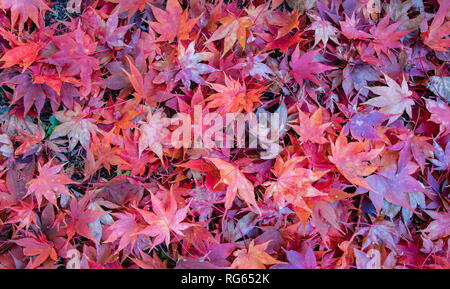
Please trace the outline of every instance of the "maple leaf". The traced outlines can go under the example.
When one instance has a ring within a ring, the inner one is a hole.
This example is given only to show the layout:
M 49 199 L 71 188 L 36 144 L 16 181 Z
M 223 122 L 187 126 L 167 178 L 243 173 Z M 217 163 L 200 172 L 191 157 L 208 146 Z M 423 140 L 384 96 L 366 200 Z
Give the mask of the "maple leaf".
M 207 107 L 212 108 L 219 108 L 215 111 L 220 114 L 239 112 L 243 110 L 243 109 L 248 112 L 252 112 L 255 104 L 262 103 L 259 98 L 260 92 L 263 88 L 247 91 L 246 86 L 241 84 L 238 80 L 233 79 L 224 74 L 225 85 L 220 84 L 216 83 L 209 83 L 214 90 L 218 92 L 210 95 L 203 101 L 208 102 Z
M 140 100 L 143 99 L 147 99 L 153 91 L 153 85 L 144 85 L 144 83 L 151 83 L 154 76 L 153 70 L 149 70 L 144 77 L 135 65 L 133 59 L 130 57 L 126 57 L 130 67 L 131 74 L 126 71 L 126 70 L 122 68 L 123 73 L 125 73 L 136 92 L 134 95 Z
M 436 76 L 431 76 L 428 83 L 427 88 L 442 100 L 448 102 L 446 103 L 450 103 L 450 76 L 438 76 L 434 75 Z M 422 66 L 422 62 L 420 62 L 421 67 Z
M 283 207 L 286 202 L 293 205 L 296 208 L 300 208 L 308 211 L 312 211 L 305 201 L 305 198 L 321 196 L 326 196 L 327 194 L 320 191 L 313 186 L 312 183 L 319 180 L 322 176 L 328 172 L 328 170 L 314 171 L 300 167 L 298 167 L 299 163 L 305 158 L 301 157 L 291 158 L 285 162 L 279 157 L 278 157 L 275 164 L 275 169 L 273 172 L 277 179 L 275 182 L 270 182 L 266 192 L 266 198 L 273 195 L 274 199 L 278 206 Z
M 343 233 L 342 232 L 339 226 L 338 220 L 338 216 L 339 212 L 336 208 L 336 204 L 328 201 L 325 198 L 314 200 L 313 206 L 314 206 L 311 216 L 312 216 L 311 220 L 314 225 L 317 229 L 319 233 L 325 244 L 330 243 L 330 229 L 332 228 L 339 232 Z M 305 226 L 308 214 L 305 214 L 301 212 L 296 212 L 298 216 L 302 219 L 303 226 Z M 302 213 L 306 215 L 302 217 Z
M 130 258 L 133 262 L 141 268 L 144 269 L 167 269 L 167 260 L 163 261 L 162 261 L 154 251 L 152 255 L 149 255 L 143 252 L 139 252 L 142 257 L 141 259 L 134 258 Z
M 206 64 L 200 63 L 202 61 L 207 60 L 213 56 L 213 53 L 207 52 L 195 53 L 195 40 L 188 45 L 187 49 L 185 49 L 181 42 L 178 45 L 178 59 L 179 65 L 181 69 L 175 76 L 175 81 L 181 80 L 184 86 L 188 88 L 190 87 L 191 81 L 195 82 L 201 85 L 207 85 L 206 81 L 201 77 L 202 74 L 211 73 L 218 70 Z
M 52 108 L 56 109 L 52 102 L 58 102 L 59 107 L 59 101 L 62 100 L 64 105 L 68 108 L 73 108 L 73 101 L 74 95 L 70 92 L 74 89 L 73 86 L 67 86 L 70 84 L 81 85 L 81 82 L 74 77 L 66 76 L 62 73 L 58 72 L 55 66 L 44 63 L 39 63 L 34 65 L 29 68 L 30 73 L 33 79 L 33 84 L 44 84 L 50 87 L 58 94 L 58 98 L 54 100 L 51 97 L 52 103 Z M 69 89 L 72 87 L 73 89 Z
M 141 73 L 141 72 L 136 66 L 133 59 L 127 55 L 126 58 L 130 67 L 130 73 L 121 67 L 123 73 L 127 76 L 128 80 L 132 85 L 135 90 L 134 96 L 136 97 L 136 104 L 143 100 L 147 101 L 151 105 L 155 107 L 157 106 L 157 102 L 162 102 L 173 97 L 171 93 L 165 91 L 157 90 L 153 82 L 157 80 L 155 80 L 156 72 L 151 68 L 146 72 Z M 121 85 L 124 85 L 123 81 Z M 111 80 L 115 80 L 115 78 Z M 127 85 L 127 83 L 124 84 Z
M 367 189 L 371 189 L 364 178 L 366 176 L 370 175 L 377 169 L 378 165 L 367 165 L 366 162 L 375 159 L 384 148 L 373 149 L 367 152 L 363 151 L 366 144 L 365 142 L 352 142 L 348 143 L 343 133 L 338 136 L 336 143 L 331 143 L 332 156 L 329 156 L 330 161 L 335 164 L 344 177 L 352 183 Z
M 363 250 L 368 247 L 372 245 L 376 245 L 381 246 L 382 243 L 388 248 L 394 251 L 396 250 L 396 245 L 399 240 L 399 234 L 396 229 L 394 223 L 384 220 L 377 218 L 371 226 L 361 228 L 357 233 L 359 235 L 363 235 L 363 241 L 361 249 Z
M 323 123 L 322 117 L 323 117 L 322 113 L 322 109 L 319 107 L 309 118 L 306 113 L 298 109 L 299 117 L 299 125 L 291 125 L 292 128 L 298 133 L 300 137 L 300 141 L 305 142 L 310 141 L 316 143 L 323 144 L 328 141 L 323 137 L 323 132 L 330 126 L 331 122 Z
M 11 207 L 12 213 L 7 223 L 12 223 L 10 224 L 19 223 L 19 224 L 17 228 L 18 231 L 24 228 L 28 230 L 30 225 L 32 224 L 37 227 L 37 216 L 35 211 L 34 210 L 34 206 L 35 208 L 33 201 L 30 203 L 23 202 L 21 201 L 19 206 Z
M 355 114 L 347 123 L 344 128 L 344 131 L 346 134 L 349 129 L 353 137 L 360 141 L 361 141 L 365 138 L 371 140 L 381 140 L 381 137 L 378 131 L 374 128 L 384 122 L 388 117 L 382 113 L 378 111 L 374 110 L 367 114 Z
M 210 218 L 214 210 L 215 204 L 220 202 L 220 200 L 224 198 L 222 196 L 224 191 L 220 192 L 211 191 L 204 187 L 198 187 L 190 192 L 192 199 L 191 206 L 192 212 L 199 216 L 199 219 L 201 222 L 206 221 Z M 186 162 L 183 166 L 187 164 Z
M 370 91 L 366 88 L 368 81 L 379 81 L 379 74 L 369 65 L 347 65 L 342 71 L 344 79 L 343 78 L 342 86 L 346 95 L 349 96 L 353 94 L 353 90 L 358 91 L 359 95 L 368 97 L 367 96 Z
M 357 29 L 356 26 L 359 22 L 359 18 L 357 21 L 355 18 L 355 14 L 352 14 L 352 16 L 350 19 L 345 13 L 345 21 L 340 21 L 341 30 L 343 35 L 352 40 L 356 39 L 365 40 L 372 37 L 370 34 L 363 31 Z
M 389 51 L 390 49 L 399 48 L 403 45 L 398 41 L 413 30 L 406 30 L 396 31 L 398 27 L 402 24 L 403 20 L 401 20 L 393 24 L 389 25 L 390 12 L 382 19 L 381 19 L 377 26 L 370 29 L 370 33 L 373 35 L 374 39 L 369 45 L 373 47 L 378 56 L 380 56 L 380 53 L 383 52 L 387 55 L 390 55 Z
M 311 16 L 314 20 L 310 27 L 305 30 L 314 30 L 315 36 L 315 41 L 313 47 L 315 47 L 321 40 L 322 42 L 325 50 L 328 40 L 330 39 L 334 42 L 338 44 L 340 44 L 339 43 L 336 37 L 338 32 L 338 30 L 329 22 L 315 15 L 311 15 Z
M 110 130 L 106 135 L 101 142 L 96 133 L 91 133 L 91 140 L 92 140 L 90 148 L 87 152 L 88 160 L 90 155 L 95 159 L 94 163 L 91 169 L 92 173 L 103 167 L 109 172 L 111 168 L 111 164 L 117 166 L 117 165 L 126 164 L 119 156 L 122 150 L 121 148 L 115 146 L 111 147 L 111 139 L 113 136 L 114 130 Z M 88 173 L 85 177 L 85 180 L 88 179 Z M 87 172 L 87 169 L 85 165 L 85 172 Z
M 270 255 L 265 252 L 266 249 L 270 241 L 267 241 L 266 243 L 255 245 L 255 241 L 253 239 L 248 246 L 248 249 L 243 249 L 235 251 L 232 255 L 237 256 L 231 265 L 231 268 L 236 269 L 266 269 L 265 265 L 281 264 L 282 262 L 277 260 Z
M 299 46 L 297 46 L 291 57 L 291 62 L 289 63 L 291 68 L 290 75 L 294 77 L 301 87 L 303 86 L 303 81 L 308 80 L 320 86 L 320 83 L 317 79 L 313 74 L 318 74 L 330 70 L 335 69 L 334 67 L 328 66 L 318 62 L 314 61 L 316 55 L 319 50 L 315 50 L 309 51 L 300 56 Z
M 376 249 L 372 249 L 367 252 L 367 254 L 355 248 L 353 248 L 354 250 L 356 266 L 357 269 L 388 269 L 392 269 L 392 267 L 388 267 L 387 264 L 382 265 L 381 262 L 381 256 L 380 251 Z M 394 256 L 395 252 L 391 252 L 387 258 L 386 259 L 385 263 L 389 262 L 389 257 L 390 257 Z
M 45 12 L 49 10 L 52 11 L 47 5 L 46 1 L 42 0 L 0 0 L 0 8 L 3 10 L 10 10 L 11 14 L 11 26 L 14 27 L 17 22 L 18 24 L 19 31 L 22 31 L 25 23 L 30 18 L 39 29 L 40 25 L 39 16 L 45 15 Z
M 125 65 L 121 62 L 114 61 L 106 64 L 106 69 L 112 74 L 104 80 L 106 87 L 110 89 L 126 91 L 130 89 L 132 85 L 129 77 L 134 77 L 125 69 Z M 131 59 L 126 59 L 131 61 L 129 62 L 135 62 Z M 138 72 L 137 68 L 136 69 Z
M 268 23 L 272 24 L 271 25 L 279 26 L 282 27 L 278 29 L 277 34 L 275 40 L 283 38 L 285 36 L 294 29 L 298 29 L 299 25 L 299 20 L 300 12 L 296 10 L 295 10 L 287 16 L 285 13 L 273 13 L 269 14 L 268 19 Z
M 188 20 L 188 10 L 183 11 L 178 1 L 179 0 L 168 0 L 166 5 L 166 9 L 165 11 L 152 5 L 152 10 L 155 17 L 158 22 L 150 22 L 150 26 L 158 33 L 161 35 L 158 39 L 160 41 L 165 41 L 172 42 L 176 37 L 179 41 L 189 39 L 189 34 L 194 26 L 196 24 L 200 17 Z
M 118 26 L 119 24 L 118 13 L 117 11 L 111 15 L 107 20 L 105 24 L 105 30 L 104 35 L 102 35 L 104 40 L 108 45 L 108 46 L 112 48 L 117 47 L 121 47 L 126 45 L 123 40 L 124 37 L 126 33 L 131 26 L 131 25 Z
M 18 65 L 23 68 L 22 73 L 34 62 L 43 57 L 37 56 L 44 47 L 42 44 L 33 41 L 29 40 L 24 43 L 20 42 L 16 42 L 17 46 L 6 51 L 0 60 L 5 62 L 1 68 L 7 68 L 16 65 Z
M 52 161 L 48 161 L 43 167 L 38 162 L 38 167 L 39 175 L 28 182 L 29 186 L 25 197 L 33 193 L 38 203 L 38 207 L 42 206 L 41 205 L 42 199 L 44 197 L 51 203 L 57 207 L 56 198 L 56 194 L 63 194 L 71 197 L 71 194 L 65 185 L 69 184 L 73 184 L 77 183 L 73 181 L 68 177 L 62 174 L 58 174 L 63 168 L 63 164 L 50 167 Z
M 87 208 L 91 197 L 88 193 L 79 200 L 72 198 L 70 205 L 70 210 L 67 210 L 68 215 L 70 216 L 70 220 L 67 224 L 66 228 L 67 232 L 67 243 L 71 240 L 76 233 L 93 241 L 99 243 L 93 235 L 89 226 L 92 223 L 101 217 L 104 213 L 92 210 Z
M 430 159 L 431 162 L 436 166 L 433 170 L 443 170 L 441 171 L 447 170 L 450 166 L 450 141 L 446 144 L 445 148 L 441 147 L 435 142 L 434 144 L 435 150 L 435 155 L 436 159 Z
M 143 11 L 145 7 L 147 2 L 150 2 L 150 0 L 105 0 L 108 2 L 114 3 L 118 4 L 117 8 L 117 12 L 120 14 L 128 11 L 128 19 L 132 19 L 131 18 L 138 10 Z
M 274 74 L 272 70 L 265 64 L 262 62 L 267 58 L 268 54 L 261 53 L 257 55 L 248 55 L 246 59 L 238 63 L 230 68 L 235 69 L 239 69 L 243 78 L 250 76 L 260 81 L 261 81 L 265 78 L 270 80 L 270 75 Z
M 382 158 L 379 171 L 377 173 L 366 178 L 367 184 L 373 189 L 369 189 L 369 196 L 378 212 L 380 211 L 383 205 L 383 198 L 389 202 L 406 208 L 411 211 L 415 211 L 411 207 L 406 193 L 413 192 L 426 192 L 425 188 L 411 175 L 417 171 L 418 167 L 415 163 L 409 162 L 401 168 L 397 168 L 397 164 L 394 160 L 392 153 L 385 153 Z
M 91 131 L 97 131 L 98 129 L 96 125 L 94 124 L 95 120 L 91 118 L 85 117 L 89 115 L 89 109 L 88 107 L 82 110 L 81 106 L 75 102 L 74 110 L 67 110 L 55 112 L 53 115 L 61 124 L 55 127 L 49 139 L 55 139 L 67 135 L 69 139 L 69 150 L 73 150 L 78 143 L 80 143 L 82 147 L 88 151 L 91 140 Z
M 139 156 L 139 139 L 136 133 L 134 136 L 124 136 L 119 157 L 126 163 L 122 163 L 118 168 L 120 170 L 131 170 L 130 175 L 143 175 L 150 164 L 158 160 L 159 159 L 154 157 L 154 153 L 148 152 L 142 152 Z
M 313 250 L 309 247 L 308 247 L 305 254 L 302 254 L 296 251 L 292 250 L 285 250 L 286 256 L 288 260 L 288 264 L 278 264 L 271 267 L 270 269 L 317 269 L 317 264 L 315 255 Z
M 132 213 L 127 212 L 123 213 L 115 213 L 111 214 L 118 219 L 106 230 L 110 233 L 105 243 L 114 242 L 119 239 L 120 239 L 118 248 L 116 249 L 119 251 L 125 248 L 130 244 L 133 249 L 138 237 L 138 232 L 142 231 L 142 226 L 137 223 L 137 216 Z
M 447 37 L 450 33 L 450 21 L 446 21 L 446 17 L 450 8 L 450 1 L 441 0 L 439 9 L 430 26 L 427 31 L 423 32 L 422 35 L 423 43 L 433 49 L 437 51 L 447 52 L 446 47 L 450 47 L 450 39 Z
M 205 158 L 211 162 L 219 169 L 221 177 L 220 181 L 228 186 L 227 188 L 225 200 L 225 209 L 227 210 L 231 207 L 234 200 L 237 195 L 243 200 L 247 203 L 250 208 L 259 212 L 259 208 L 255 198 L 254 190 L 253 186 L 250 182 L 240 170 L 237 166 L 222 160 L 218 158 Z
M 23 251 L 23 255 L 32 257 L 36 256 L 32 262 L 31 260 L 30 266 L 32 269 L 40 265 L 50 257 L 53 261 L 57 261 L 58 257 L 54 247 L 53 242 L 47 240 L 44 234 L 40 234 L 37 239 L 36 237 L 30 238 L 24 238 L 13 241 L 18 245 L 24 248 Z
M 292 45 L 297 44 L 302 41 L 304 41 L 307 39 L 301 38 L 302 33 L 304 32 L 299 32 L 294 35 L 295 36 L 289 36 L 291 35 L 287 34 L 284 36 L 279 38 L 271 37 L 264 49 L 260 52 L 264 52 L 270 50 L 280 49 L 283 54 L 287 53 L 286 52 Z
M 139 139 L 139 157 L 141 156 L 143 151 L 147 148 L 150 148 L 161 160 L 163 153 L 163 143 L 170 133 L 169 129 L 167 128 L 170 124 L 170 119 L 166 118 L 164 113 L 160 110 L 153 112 L 149 111 L 146 117 L 147 121 L 141 123 L 144 124 L 140 127 L 141 135 Z
M 387 86 L 366 87 L 371 91 L 380 96 L 372 98 L 362 104 L 366 104 L 381 108 L 380 111 L 385 114 L 395 115 L 389 119 L 388 125 L 394 121 L 399 118 L 404 111 L 412 118 L 412 106 L 414 105 L 414 101 L 409 97 L 413 94 L 409 89 L 405 78 L 404 78 L 401 86 L 395 81 L 385 74 L 385 78 Z
M 430 99 L 426 99 L 426 106 L 428 110 L 431 114 L 430 121 L 440 124 L 440 134 L 444 133 L 449 133 L 450 131 L 450 107 L 445 103 L 441 101 L 435 101 Z
M 233 48 L 233 47 L 237 40 L 244 50 L 246 45 L 247 39 L 247 29 L 254 24 L 248 16 L 240 17 L 239 18 L 233 15 L 231 15 L 220 19 L 221 26 L 215 31 L 205 44 L 222 39 L 224 39 L 224 47 L 223 52 L 221 56 L 223 57 L 229 50 Z
M 208 251 L 207 244 L 208 244 L 212 242 L 217 242 L 214 238 L 210 231 L 204 227 L 198 226 L 191 226 L 185 230 L 184 235 L 183 241 L 183 245 L 188 248 L 192 246 L 196 249 L 203 252 L 207 252 Z
M 59 50 L 49 58 L 47 60 L 48 63 L 63 67 L 65 68 L 66 76 L 73 76 L 80 75 L 82 85 L 81 91 L 83 96 L 87 96 L 91 92 L 92 82 L 92 75 L 94 71 L 99 70 L 99 63 L 97 59 L 92 56 L 95 52 L 97 45 L 93 40 L 91 36 L 83 31 L 80 26 L 74 31 L 54 38 L 53 42 Z
M 193 225 L 182 221 L 186 219 L 190 204 L 181 209 L 177 209 L 177 203 L 171 190 L 168 196 L 168 203 L 166 207 L 154 194 L 151 194 L 152 208 L 152 212 L 136 208 L 148 224 L 144 229 L 138 232 L 138 234 L 148 235 L 155 238 L 153 240 L 153 246 L 156 246 L 160 244 L 164 241 L 167 246 L 169 246 L 171 233 L 174 233 L 181 236 L 184 236 L 183 231 Z
M 18 84 L 15 88 L 13 96 L 12 105 L 22 99 L 24 106 L 24 116 L 28 113 L 33 105 L 34 105 L 38 113 L 40 114 L 45 104 L 46 99 L 49 99 L 53 109 L 57 109 L 60 103 L 60 99 L 55 91 L 51 88 L 45 84 L 33 84 L 33 80 L 31 75 L 27 72 L 23 73 L 25 74 L 20 74 L 13 77 L 9 80 L 9 83 Z
M 431 216 L 434 220 L 422 231 L 426 233 L 431 240 L 433 240 L 441 238 L 445 238 L 450 235 L 450 213 L 448 212 L 438 212 L 430 210 L 426 210 L 426 213 Z
M 359 42 L 357 48 L 358 53 L 360 56 L 362 61 L 363 61 L 369 64 L 376 66 L 380 64 L 380 60 L 379 58 L 374 56 L 375 52 L 374 48 L 368 44 L 367 45 L 362 42 Z
M 39 125 L 37 131 L 32 135 L 27 134 L 21 131 L 19 131 L 20 135 L 16 137 L 16 141 L 23 143 L 16 149 L 15 154 L 18 155 L 27 155 L 31 152 L 34 152 L 40 145 L 42 141 L 45 137 L 45 132 L 43 128 Z
M 412 155 L 423 171 L 426 157 L 430 157 L 433 155 L 434 147 L 425 141 L 432 139 L 431 138 L 422 136 L 416 135 L 412 132 L 407 131 L 399 134 L 398 137 L 401 140 L 394 145 L 387 148 L 393 150 L 399 150 L 398 170 L 402 170 L 410 160 Z

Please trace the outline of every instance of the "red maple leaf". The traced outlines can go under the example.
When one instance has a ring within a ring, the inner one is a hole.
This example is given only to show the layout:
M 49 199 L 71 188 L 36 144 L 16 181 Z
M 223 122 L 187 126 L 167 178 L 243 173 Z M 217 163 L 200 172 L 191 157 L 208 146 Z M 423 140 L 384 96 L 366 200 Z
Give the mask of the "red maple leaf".
M 113 213 L 112 215 L 118 219 L 106 230 L 111 233 L 110 234 L 105 242 L 114 242 L 119 239 L 119 245 L 117 249 L 119 251 L 125 248 L 129 245 L 133 248 L 138 238 L 138 234 L 144 227 L 137 222 L 138 218 L 135 214 L 127 212 L 123 213 Z
M 390 55 L 389 50 L 392 49 L 401 47 L 399 40 L 412 31 L 413 30 L 406 30 L 396 31 L 398 27 L 402 24 L 403 20 L 401 20 L 393 24 L 389 25 L 390 11 L 378 24 L 376 27 L 372 27 L 370 31 L 374 38 L 374 40 L 370 42 L 370 46 L 372 46 L 379 57 L 381 52 L 383 52 L 387 55 Z
M 56 262 L 58 258 L 56 251 L 54 247 L 53 242 L 47 240 L 45 236 L 42 234 L 37 237 L 24 238 L 14 241 L 15 243 L 24 248 L 22 253 L 26 256 L 32 257 L 36 256 L 29 264 L 30 268 L 34 268 L 40 265 L 50 257 L 54 261 Z
M 304 160 L 302 156 L 289 159 L 285 163 L 281 158 L 277 158 L 273 172 L 277 179 L 275 182 L 270 182 L 266 192 L 266 198 L 273 195 L 274 199 L 278 206 L 283 207 L 286 202 L 293 205 L 296 208 L 312 211 L 305 201 L 306 198 L 321 196 L 326 196 L 327 194 L 320 191 L 313 186 L 312 183 L 320 180 L 322 176 L 326 174 L 327 170 L 315 170 L 315 171 L 301 167 L 300 162 Z
M 56 198 L 58 194 L 63 194 L 71 197 L 71 194 L 66 186 L 68 184 L 75 184 L 76 182 L 72 180 L 64 174 L 58 174 L 63 169 L 64 165 L 63 164 L 50 167 L 52 161 L 48 161 L 44 166 L 38 165 L 39 175 L 28 182 L 29 186 L 25 197 L 29 195 L 33 194 L 36 199 L 38 203 L 38 207 L 40 208 L 43 197 L 51 203 L 57 207 Z
M 91 195 L 87 194 L 79 200 L 72 198 L 69 210 L 65 210 L 70 218 L 70 220 L 67 224 L 66 228 L 67 232 L 67 243 L 71 240 L 75 234 L 79 234 L 79 235 L 89 239 L 97 243 L 98 242 L 93 235 L 88 225 L 95 221 L 104 214 L 87 208 L 90 201 L 90 196 Z
M 450 133 L 450 109 L 449 105 L 444 102 L 440 101 L 435 101 L 430 99 L 426 99 L 426 104 L 427 108 L 431 114 L 430 121 L 440 124 L 440 134 L 446 133 Z
M 426 210 L 427 214 L 431 216 L 434 220 L 422 231 L 426 233 L 427 233 L 428 237 L 433 240 L 440 238 L 444 238 L 450 235 L 450 213 L 446 212 L 437 212 L 430 210 Z
M 42 58 L 42 56 L 37 56 L 44 47 L 41 43 L 37 43 L 31 40 L 29 40 L 24 43 L 16 41 L 17 46 L 7 50 L 0 60 L 5 62 L 1 68 L 6 68 L 10 67 L 14 65 L 18 65 L 23 68 L 22 73 L 34 62 Z
M 355 39 L 366 40 L 373 37 L 370 34 L 363 31 L 357 29 L 356 26 L 359 22 L 359 18 L 357 21 L 355 18 L 355 14 L 352 14 L 352 16 L 350 19 L 346 14 L 345 17 L 345 21 L 341 21 L 339 22 L 342 30 L 342 34 L 348 38 L 349 39 L 353 40 Z
M 147 2 L 150 2 L 150 0 L 105 0 L 108 2 L 117 3 L 117 9 L 118 13 L 128 12 L 128 19 L 132 19 L 131 18 L 138 10 L 143 11 L 145 7 Z
M 152 10 L 155 17 L 158 22 L 150 22 L 150 26 L 158 33 L 161 35 L 158 39 L 158 41 L 165 41 L 172 42 L 176 37 L 179 41 L 184 40 L 189 38 L 189 34 L 195 24 L 196 24 L 200 17 L 188 20 L 188 10 L 183 11 L 178 1 L 179 0 L 168 0 L 166 6 L 165 11 L 159 8 L 152 5 Z
M 305 142 L 310 141 L 316 143 L 323 144 L 328 141 L 323 137 L 323 132 L 330 126 L 331 122 L 323 123 L 322 109 L 319 107 L 309 118 L 304 112 L 299 109 L 298 111 L 299 115 L 299 125 L 290 125 L 300 136 L 300 141 Z
M 121 47 L 126 45 L 123 40 L 124 37 L 127 32 L 131 26 L 132 25 L 127 25 L 119 26 L 119 22 L 118 13 L 116 12 L 109 16 L 105 24 L 105 28 L 104 35 L 100 35 L 103 39 L 108 45 L 108 46 L 112 48 L 117 47 Z
M 18 24 L 19 31 L 22 31 L 25 23 L 30 18 L 38 28 L 42 22 L 38 21 L 48 10 L 53 11 L 47 5 L 47 1 L 43 0 L 0 0 L 0 8 L 4 10 L 10 10 L 11 14 L 11 26 L 14 27 L 17 22 Z
M 148 225 L 142 230 L 137 233 L 154 237 L 153 242 L 153 246 L 156 246 L 160 244 L 164 241 L 167 246 L 169 246 L 171 239 L 171 235 L 172 233 L 183 236 L 183 231 L 193 225 L 182 220 L 185 220 L 189 209 L 189 204 L 178 210 L 176 201 L 171 190 L 168 196 L 168 202 L 167 206 L 164 206 L 160 199 L 159 199 L 153 194 L 151 195 L 152 207 L 152 211 L 150 211 L 139 209 L 138 210 Z
M 446 47 L 450 47 L 450 38 L 447 37 L 450 33 L 450 21 L 446 21 L 446 17 L 450 8 L 450 1 L 441 0 L 439 9 L 430 26 L 427 31 L 423 32 L 422 36 L 424 44 L 437 51 L 447 52 Z
M 99 63 L 97 59 L 92 56 L 95 52 L 97 45 L 97 43 L 93 41 L 92 37 L 84 31 L 83 31 L 80 26 L 77 29 L 70 33 L 55 37 L 53 41 L 58 49 L 51 57 L 47 59 L 47 62 L 64 68 L 65 74 L 67 76 L 80 76 L 81 82 L 83 85 L 80 91 L 83 96 L 87 96 L 91 91 L 92 83 L 93 79 L 92 75 L 94 71 L 99 70 Z
M 292 70 L 289 74 L 295 78 L 295 79 L 299 84 L 302 88 L 304 80 L 308 80 L 320 86 L 320 83 L 314 75 L 330 70 L 335 69 L 334 67 L 328 66 L 314 60 L 319 50 L 315 50 L 309 51 L 300 56 L 299 46 L 297 46 L 294 52 L 293 51 L 291 62 L 289 63 Z
M 213 108 L 217 108 L 216 112 L 222 115 L 226 113 L 239 112 L 243 110 L 248 112 L 252 112 L 255 105 L 262 103 L 260 99 L 260 94 L 266 87 L 257 88 L 247 91 L 246 86 L 238 81 L 231 78 L 224 74 L 225 84 L 213 83 L 209 83 L 213 89 L 218 92 L 212 94 L 205 99 L 204 102 L 208 102 L 206 107 Z
M 219 169 L 221 178 L 220 181 L 227 185 L 227 190 L 225 200 L 225 209 L 228 210 L 231 206 L 237 194 L 241 198 L 248 204 L 250 208 L 259 212 L 259 208 L 255 198 L 254 190 L 253 186 L 250 182 L 240 170 L 236 165 L 227 162 L 221 159 L 217 158 L 205 158 L 211 162 Z

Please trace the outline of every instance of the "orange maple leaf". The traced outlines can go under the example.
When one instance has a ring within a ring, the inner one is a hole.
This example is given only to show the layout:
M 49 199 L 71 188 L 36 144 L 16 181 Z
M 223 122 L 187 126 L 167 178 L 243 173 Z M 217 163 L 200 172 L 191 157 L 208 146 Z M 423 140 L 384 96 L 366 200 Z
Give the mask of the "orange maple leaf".
M 231 206 L 236 196 L 237 195 L 247 203 L 250 208 L 258 212 L 259 212 L 259 208 L 256 201 L 253 186 L 250 182 L 240 170 L 238 167 L 221 159 L 217 158 L 205 158 L 210 161 L 219 169 L 221 177 L 220 182 L 222 182 L 228 186 L 225 199 L 225 209 L 228 210 Z
M 253 23 L 250 18 L 246 16 L 238 18 L 233 15 L 222 18 L 219 20 L 222 25 L 215 31 L 211 37 L 205 44 L 205 45 L 211 42 L 219 40 L 224 38 L 224 49 L 222 55 L 222 57 L 233 47 L 237 40 L 244 50 L 245 49 L 247 38 L 247 29 L 254 24 Z
M 323 137 L 323 131 L 330 126 L 331 122 L 323 123 L 322 110 L 320 107 L 309 117 L 299 109 L 299 125 L 290 125 L 300 136 L 300 141 L 304 142 L 309 141 L 316 143 L 323 144 L 328 141 Z
M 282 262 L 277 260 L 265 252 L 266 249 L 270 241 L 268 241 L 262 244 L 256 245 L 254 240 L 252 240 L 247 249 L 238 250 L 234 254 L 236 258 L 230 266 L 234 269 L 266 269 L 265 265 L 281 264 Z
M 322 196 L 326 196 L 327 194 L 320 191 L 314 187 L 311 183 L 319 180 L 322 176 L 328 172 L 327 170 L 314 171 L 305 168 L 299 167 L 299 164 L 305 157 L 295 157 L 290 159 L 285 162 L 279 157 L 278 157 L 275 164 L 275 168 L 273 172 L 277 179 L 275 182 L 270 182 L 266 192 L 266 198 L 273 195 L 275 202 L 282 208 L 286 202 L 291 204 L 296 208 L 300 208 L 308 211 L 312 211 L 303 198 Z
M 238 112 L 244 110 L 248 112 L 252 112 L 255 105 L 262 103 L 259 98 L 261 93 L 266 87 L 257 88 L 247 91 L 246 86 L 242 84 L 237 80 L 232 79 L 225 74 L 225 85 L 214 83 L 209 83 L 213 89 L 217 91 L 217 93 L 212 94 L 205 99 L 204 102 L 208 102 L 207 107 L 212 108 L 219 108 L 215 111 L 220 114 Z
M 329 156 L 330 161 L 334 163 L 343 176 L 353 184 L 357 185 L 370 190 L 375 191 L 368 184 L 364 177 L 370 175 L 377 169 L 378 165 L 368 165 L 364 162 L 375 159 L 384 148 L 373 149 L 367 152 L 363 151 L 366 144 L 365 142 L 354 142 L 348 143 L 343 133 L 338 136 L 336 143 L 331 143 L 332 156 Z

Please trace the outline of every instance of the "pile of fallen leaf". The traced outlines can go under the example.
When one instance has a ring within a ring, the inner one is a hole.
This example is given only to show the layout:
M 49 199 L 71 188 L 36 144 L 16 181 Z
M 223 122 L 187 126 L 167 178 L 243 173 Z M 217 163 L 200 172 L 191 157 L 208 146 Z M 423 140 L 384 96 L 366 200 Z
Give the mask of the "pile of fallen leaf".
M 269 1 L 179 0 L 0 0 L 0 268 L 429 268 L 449 268 L 449 239 L 450 85 L 449 68 L 450 0 L 275 0 Z M 237 112 L 251 113 L 278 112 L 283 118 L 279 125 L 279 150 L 267 151 L 263 144 L 255 148 L 175 148 L 166 143 L 177 127 L 168 120 L 178 112 L 192 115 L 195 105 L 220 115 Z

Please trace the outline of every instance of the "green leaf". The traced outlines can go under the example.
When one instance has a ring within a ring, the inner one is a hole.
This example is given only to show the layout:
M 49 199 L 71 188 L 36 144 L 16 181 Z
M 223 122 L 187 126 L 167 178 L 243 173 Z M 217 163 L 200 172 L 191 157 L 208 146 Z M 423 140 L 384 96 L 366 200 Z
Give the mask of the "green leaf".
M 50 116 L 49 120 L 52 125 L 58 125 L 59 123 L 59 122 L 54 116 Z

